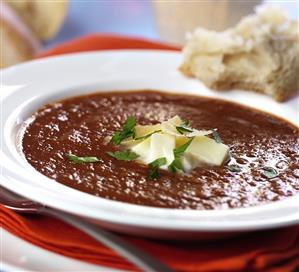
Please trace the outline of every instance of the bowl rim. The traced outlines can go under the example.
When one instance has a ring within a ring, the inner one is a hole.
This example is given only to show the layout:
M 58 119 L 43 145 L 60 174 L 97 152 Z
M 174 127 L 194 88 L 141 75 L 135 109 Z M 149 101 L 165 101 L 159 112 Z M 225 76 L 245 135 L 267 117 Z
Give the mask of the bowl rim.
M 34 170 L 18 153 L 12 135 L 17 126 L 16 122 L 21 114 L 27 114 L 50 97 L 55 100 L 62 92 L 67 95 L 82 88 L 88 93 L 99 84 L 110 86 L 134 81 L 133 85 L 156 80 L 158 86 L 162 78 L 179 82 L 195 89 L 199 84 L 196 80 L 184 78 L 175 70 L 181 59 L 181 55 L 177 52 L 162 50 L 108 50 L 106 51 L 71 54 L 52 57 L 36 60 L 9 68 L 1 71 L 4 84 L 0 93 L 1 111 L 6 117 L 1 116 L 1 142 L 3 146 L 0 155 L 0 162 L 2 173 L 1 185 L 31 199 L 62 210 L 88 218 L 127 226 L 160 229 L 166 229 L 186 231 L 211 231 L 254 230 L 294 224 L 299 224 L 299 195 L 293 196 L 280 201 L 247 208 L 240 208 L 220 210 L 184 210 L 143 206 L 99 198 L 58 183 L 53 186 L 53 181 Z M 80 64 L 90 72 L 98 63 L 102 63 L 104 67 L 102 72 L 103 78 L 99 80 L 95 78 L 96 74 L 87 77 L 80 69 Z M 37 94 L 42 83 L 47 83 L 51 85 L 46 89 L 44 94 L 40 94 L 29 99 L 25 94 L 30 88 Z M 253 100 L 258 98 L 269 105 L 277 103 L 258 94 L 245 93 Z M 160 65 L 160 70 L 155 71 L 151 68 L 142 69 L 138 66 L 140 63 Z M 201 85 L 200 88 L 205 88 L 209 96 L 225 99 L 230 99 L 229 95 L 213 93 Z M 136 64 L 135 70 L 123 72 L 123 68 L 129 64 Z M 60 82 L 52 83 L 48 76 L 47 71 L 52 73 Z M 67 78 L 63 78 L 63 72 L 65 68 L 71 69 Z M 75 83 L 70 81 L 72 76 L 79 75 Z M 3 95 L 3 88 L 9 88 L 8 94 Z M 277 115 L 284 118 L 293 111 L 286 110 L 285 116 Z M 37 70 L 41 71 L 38 78 L 34 75 Z M 8 109 L 3 108 L 4 103 L 9 104 Z M 120 59 L 111 63 L 111 58 Z M 99 83 L 90 83 L 91 79 Z M 152 72 L 150 76 L 145 74 L 150 71 Z M 23 73 L 27 70 L 26 79 Z M 295 118 L 289 121 L 294 123 Z M 245 99 L 242 94 L 240 99 Z M 89 64 L 91 68 L 86 68 Z M 55 72 L 52 67 L 56 67 Z M 52 86 L 52 91 L 48 89 Z M 299 98 L 294 101 L 299 102 Z M 105 70 L 108 65 L 109 69 Z M 190 94 L 194 94 L 194 90 Z

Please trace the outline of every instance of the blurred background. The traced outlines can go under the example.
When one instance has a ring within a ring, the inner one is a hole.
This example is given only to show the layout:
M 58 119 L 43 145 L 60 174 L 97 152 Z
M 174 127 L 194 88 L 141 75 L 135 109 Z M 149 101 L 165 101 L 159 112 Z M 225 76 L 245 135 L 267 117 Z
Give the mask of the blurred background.
M 244 0 L 239 1 L 213 0 L 209 1 L 205 0 L 190 1 L 186 0 L 170 0 L 158 1 L 146 0 L 118 1 L 114 0 L 106 1 L 101 0 L 95 1 L 85 1 L 69 0 L 68 14 L 62 28 L 54 39 L 47 43 L 47 46 L 52 46 L 64 41 L 90 33 L 99 32 L 119 33 L 119 34 L 139 36 L 152 39 L 160 39 L 164 41 L 172 42 L 181 44 L 182 34 L 185 30 L 184 27 L 190 30 L 196 26 L 202 25 L 210 29 L 221 30 L 238 22 L 241 17 L 253 12 L 253 7 L 262 3 L 279 5 L 285 8 L 291 18 L 298 20 L 298 16 L 299 2 L 295 0 L 291 1 L 285 0 L 277 1 L 260 1 L 252 0 L 248 1 Z
M 181 46 L 185 43 L 186 31 L 191 31 L 200 26 L 212 30 L 221 31 L 236 24 L 241 18 L 253 12 L 255 6 L 263 4 L 272 4 L 280 6 L 286 10 L 290 18 L 298 20 L 299 0 L 188 0 L 46 0 L 0 0 L 1 6 L 0 10 L 1 50 L 0 67 L 6 67 L 33 58 L 38 52 L 78 37 L 93 33 L 112 33 L 158 40 Z

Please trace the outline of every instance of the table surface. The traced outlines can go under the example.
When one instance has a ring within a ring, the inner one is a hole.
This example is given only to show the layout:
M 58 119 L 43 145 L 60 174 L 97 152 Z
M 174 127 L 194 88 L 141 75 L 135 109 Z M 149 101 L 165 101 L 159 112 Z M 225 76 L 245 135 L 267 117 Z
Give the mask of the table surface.
M 51 47 L 68 40 L 91 33 L 97 33 L 101 32 L 122 34 L 127 35 L 139 36 L 152 39 L 159 39 L 159 37 L 156 30 L 153 10 L 151 0 L 69 0 L 68 14 L 60 31 L 55 38 L 46 44 L 46 47 Z M 299 15 L 298 14 L 298 0 L 266 0 L 265 3 L 269 3 L 281 6 L 287 10 L 291 18 L 298 20 Z M 162 0 L 170 3 L 176 0 Z

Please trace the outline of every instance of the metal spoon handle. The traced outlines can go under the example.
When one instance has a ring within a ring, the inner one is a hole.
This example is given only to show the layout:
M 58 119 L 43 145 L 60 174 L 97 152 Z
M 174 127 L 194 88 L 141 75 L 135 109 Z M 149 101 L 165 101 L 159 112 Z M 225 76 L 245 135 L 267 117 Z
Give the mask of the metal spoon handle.
M 79 229 L 86 233 L 108 247 L 112 249 L 120 255 L 124 257 L 129 261 L 134 264 L 143 271 L 148 272 L 172 272 L 173 270 L 163 264 L 159 261 L 140 249 L 131 244 L 128 243 L 118 236 L 113 234 L 74 216 L 48 207 L 44 207 L 44 208 L 40 210 L 41 213 L 55 217 L 62 220 Z
M 82 219 L 71 214 L 56 210 L 38 203 L 33 202 L 17 195 L 1 186 L 0 187 L 0 203 L 10 209 L 20 213 L 45 214 L 60 219 L 81 230 L 116 252 L 121 256 L 122 256 L 142 270 L 146 272 L 170 272 L 173 271 L 159 261 L 140 249 L 127 242 L 120 237 L 101 228 L 87 222 Z

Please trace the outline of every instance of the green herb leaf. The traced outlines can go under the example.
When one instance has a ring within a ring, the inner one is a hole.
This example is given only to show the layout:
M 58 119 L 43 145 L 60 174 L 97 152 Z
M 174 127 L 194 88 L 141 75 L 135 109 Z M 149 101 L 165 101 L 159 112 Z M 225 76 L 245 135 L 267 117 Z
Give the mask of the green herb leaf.
M 189 120 L 184 120 L 182 124 L 181 125 L 185 127 L 189 127 L 191 123 Z
M 241 172 L 242 169 L 237 165 L 229 165 L 225 167 L 227 168 L 227 169 L 232 172 Z
M 134 160 L 139 156 L 135 153 L 131 151 L 127 150 L 125 151 L 108 152 L 107 153 L 107 154 L 114 158 L 118 160 L 130 161 Z
M 100 160 L 96 157 L 79 157 L 75 155 L 71 154 L 66 154 L 67 158 L 71 161 L 75 163 L 92 163 L 97 162 Z
M 118 145 L 124 140 L 130 137 L 134 137 L 135 131 L 136 121 L 135 117 L 131 117 L 128 117 L 123 126 L 123 127 L 122 131 L 118 131 L 114 133 L 111 139 L 111 142 L 116 145 Z
M 165 157 L 161 157 L 155 160 L 149 164 L 150 167 L 155 168 L 165 165 L 167 162 L 166 158 Z
M 181 160 L 181 158 L 184 153 L 191 143 L 194 138 L 193 136 L 189 141 L 184 144 L 173 150 L 174 158 L 174 159 L 170 165 L 168 167 L 170 171 L 174 173 L 178 170 L 182 170 L 183 172 L 183 166 Z
M 150 168 L 149 175 L 150 179 L 154 179 L 152 180 L 159 178 L 159 175 L 158 168 L 166 164 L 167 162 L 166 158 L 164 157 L 160 157 L 162 158 L 159 158 L 155 160 L 149 164 Z
M 270 167 L 264 167 L 263 170 L 264 170 L 263 175 L 268 178 L 270 179 L 278 176 L 278 173 L 274 168 Z
M 155 131 L 150 133 L 144 136 L 138 137 L 133 140 L 144 140 L 148 138 L 154 134 L 157 133 L 161 132 L 161 130 L 157 130 Z
M 183 167 L 182 163 L 180 159 L 174 159 L 170 165 L 168 167 L 169 171 L 173 173 L 177 172 L 177 170 L 182 170 L 183 172 Z
M 183 134 L 193 132 L 193 130 L 184 126 L 180 125 L 181 126 L 176 126 L 176 130 L 181 134 Z
M 177 126 L 176 125 L 176 130 L 181 134 L 183 134 L 193 132 L 193 130 L 192 129 L 188 127 L 190 123 L 190 121 L 186 120 L 184 121 L 183 121 L 181 125 Z
M 180 158 L 189 146 L 194 138 L 193 136 L 192 138 L 189 139 L 191 140 L 189 140 L 184 144 L 173 150 L 175 151 L 173 151 L 174 153 L 175 158 Z
M 210 130 L 212 130 L 212 135 L 214 139 L 216 142 L 217 143 L 222 143 L 222 140 L 219 135 L 217 131 L 218 130 L 214 128 Z

